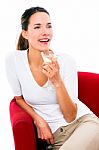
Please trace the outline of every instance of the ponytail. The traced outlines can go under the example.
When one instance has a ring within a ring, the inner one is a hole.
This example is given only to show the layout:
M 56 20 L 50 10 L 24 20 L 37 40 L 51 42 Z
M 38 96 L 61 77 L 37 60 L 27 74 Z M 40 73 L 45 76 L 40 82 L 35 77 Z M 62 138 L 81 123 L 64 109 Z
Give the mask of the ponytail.
M 22 34 L 22 32 L 19 37 L 16 49 L 19 50 L 25 50 L 29 48 L 28 40 L 23 37 Z

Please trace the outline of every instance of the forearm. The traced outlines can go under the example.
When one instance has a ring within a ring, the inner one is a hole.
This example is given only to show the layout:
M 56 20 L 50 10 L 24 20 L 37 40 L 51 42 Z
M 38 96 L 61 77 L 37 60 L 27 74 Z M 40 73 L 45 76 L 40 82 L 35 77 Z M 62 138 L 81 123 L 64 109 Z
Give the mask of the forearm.
M 59 81 L 59 82 L 55 84 L 56 91 L 58 102 L 60 106 L 61 112 L 62 110 L 63 115 L 67 122 L 70 122 L 74 120 L 76 116 L 77 112 L 77 106 L 72 100 L 68 93 L 66 88 L 62 80 Z
M 28 105 L 22 97 L 23 96 L 19 97 L 20 96 L 16 97 L 16 101 L 18 105 L 22 108 L 33 118 L 34 122 L 34 124 L 35 124 L 37 129 L 38 137 L 39 138 L 46 140 L 50 143 L 53 144 L 54 142 L 54 138 L 50 128 L 47 122 L 40 116 L 36 113 L 32 107 Z

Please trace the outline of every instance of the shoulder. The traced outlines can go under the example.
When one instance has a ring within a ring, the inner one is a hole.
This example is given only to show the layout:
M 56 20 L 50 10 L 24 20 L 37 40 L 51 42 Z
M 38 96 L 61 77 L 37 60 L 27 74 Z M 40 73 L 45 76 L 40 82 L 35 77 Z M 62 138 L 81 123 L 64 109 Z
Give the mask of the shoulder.
M 77 67 L 75 59 L 70 55 L 65 53 L 59 53 L 57 54 L 56 54 L 58 62 L 60 67 L 60 71 L 63 76 L 66 75 L 67 78 L 72 75 L 72 74 L 77 72 Z
M 5 69 L 7 73 L 7 74 L 11 75 L 17 73 L 17 68 L 18 70 L 22 67 L 20 66 L 23 66 L 23 60 L 21 59 L 24 59 L 23 55 L 24 57 L 26 52 L 22 51 L 15 50 L 10 52 L 6 55 L 5 60 Z
M 8 64 L 12 64 L 14 61 L 14 55 L 15 51 L 10 51 L 12 52 L 7 53 L 5 59 L 5 63 Z
M 76 61 L 75 60 L 71 55 L 64 53 L 56 53 L 56 55 L 58 59 L 59 62 L 65 65 L 67 64 L 68 65 L 74 65 L 75 64 L 76 66 Z
M 26 51 L 15 50 L 10 52 L 6 55 L 5 61 L 7 64 L 11 64 L 15 62 L 15 60 L 19 58 L 20 60 L 20 56 L 21 58 L 24 54 L 25 56 Z

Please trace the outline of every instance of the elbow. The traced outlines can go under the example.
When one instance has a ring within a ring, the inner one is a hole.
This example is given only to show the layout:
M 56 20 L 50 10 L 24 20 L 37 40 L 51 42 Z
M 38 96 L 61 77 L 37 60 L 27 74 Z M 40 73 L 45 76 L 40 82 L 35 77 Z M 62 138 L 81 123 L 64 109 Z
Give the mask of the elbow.
M 20 101 L 21 102 L 24 100 L 22 96 L 15 96 L 16 102 L 19 106 L 20 105 Z
M 19 105 L 20 105 L 20 101 L 16 99 L 16 104 Z
M 69 123 L 70 123 L 76 119 L 77 113 L 77 104 L 76 107 L 70 112 L 66 115 L 64 115 L 64 117 L 68 124 Z
M 65 120 L 68 122 L 66 123 L 71 123 L 72 122 L 76 119 L 76 115 L 70 115 L 72 116 L 65 117 Z

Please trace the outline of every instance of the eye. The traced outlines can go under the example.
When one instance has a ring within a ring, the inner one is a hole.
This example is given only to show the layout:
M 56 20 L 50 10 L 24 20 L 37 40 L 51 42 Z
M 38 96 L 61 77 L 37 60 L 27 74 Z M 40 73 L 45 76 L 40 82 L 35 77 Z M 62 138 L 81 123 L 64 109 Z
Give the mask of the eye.
M 35 26 L 34 29 L 40 29 L 40 26 Z
M 47 28 L 52 28 L 52 26 L 53 25 L 49 24 L 48 23 Z

